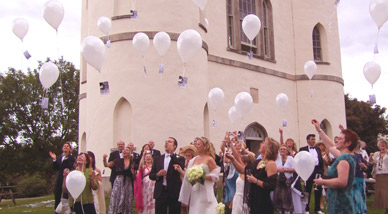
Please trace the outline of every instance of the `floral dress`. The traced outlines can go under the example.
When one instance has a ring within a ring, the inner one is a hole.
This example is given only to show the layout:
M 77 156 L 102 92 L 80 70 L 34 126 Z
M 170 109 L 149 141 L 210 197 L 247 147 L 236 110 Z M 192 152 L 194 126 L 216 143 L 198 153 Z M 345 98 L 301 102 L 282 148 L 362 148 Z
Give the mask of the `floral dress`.
M 354 155 L 347 154 L 343 154 L 339 156 L 329 169 L 328 172 L 328 176 L 331 178 L 337 178 L 338 176 L 337 166 L 340 161 L 343 160 L 347 161 L 349 164 L 349 172 L 347 185 L 343 188 L 339 188 L 335 189 L 333 188 L 328 188 L 327 197 L 328 202 L 327 213 L 330 214 L 355 214 L 355 209 L 353 201 L 353 197 L 351 192 L 354 180 L 355 175 L 356 161 Z
M 142 182 L 143 180 L 142 187 L 143 198 L 144 208 L 142 214 L 154 214 L 155 212 L 155 200 L 153 197 L 154 189 L 155 185 L 155 181 L 149 179 L 149 174 L 151 170 L 151 169 L 146 166 L 145 165 L 143 172 L 143 177 Z

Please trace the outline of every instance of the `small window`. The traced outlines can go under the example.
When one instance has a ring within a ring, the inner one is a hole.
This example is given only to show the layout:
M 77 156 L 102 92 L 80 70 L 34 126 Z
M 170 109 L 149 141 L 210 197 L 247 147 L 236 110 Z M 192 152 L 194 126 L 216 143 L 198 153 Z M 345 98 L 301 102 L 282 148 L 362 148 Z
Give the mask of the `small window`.
M 251 95 L 253 99 L 253 103 L 258 103 L 259 99 L 259 93 L 257 88 L 250 88 L 250 95 Z
M 317 26 L 315 26 L 313 30 L 312 38 L 313 44 L 313 48 L 314 60 L 317 61 L 322 61 L 322 54 L 321 37 L 320 32 Z
M 272 8 L 271 4 L 269 0 L 226 0 L 227 7 L 227 17 L 228 47 L 236 52 L 244 54 L 251 51 L 253 52 L 255 57 L 262 59 L 271 60 L 275 60 L 274 49 L 273 24 L 272 15 Z M 262 24 L 262 27 L 259 33 L 255 39 L 251 41 L 246 37 L 242 29 L 242 22 L 245 16 L 250 14 L 254 14 L 258 16 Z

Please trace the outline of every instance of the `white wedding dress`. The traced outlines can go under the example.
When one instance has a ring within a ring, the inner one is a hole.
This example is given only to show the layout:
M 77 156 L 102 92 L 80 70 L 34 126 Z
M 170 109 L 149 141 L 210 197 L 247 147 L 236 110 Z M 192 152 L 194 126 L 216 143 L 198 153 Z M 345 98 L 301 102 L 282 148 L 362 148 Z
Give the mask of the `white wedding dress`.
M 185 204 L 189 204 L 189 214 L 216 214 L 217 200 L 214 193 L 213 187 L 215 182 L 217 182 L 219 178 L 220 168 L 218 167 L 211 172 L 209 172 L 209 168 L 207 164 L 193 165 L 194 157 L 189 163 L 188 168 L 195 166 L 199 166 L 203 168 L 206 175 L 212 176 L 212 181 L 205 180 L 204 184 L 197 183 L 193 187 L 190 183 L 187 178 L 187 173 L 186 173 L 183 181 L 181 190 L 180 192 L 179 201 Z

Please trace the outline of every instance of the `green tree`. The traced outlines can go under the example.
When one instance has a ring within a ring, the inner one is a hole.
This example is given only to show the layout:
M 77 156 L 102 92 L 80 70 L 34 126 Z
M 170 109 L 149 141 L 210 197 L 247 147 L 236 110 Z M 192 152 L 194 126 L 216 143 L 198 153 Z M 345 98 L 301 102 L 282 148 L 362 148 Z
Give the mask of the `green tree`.
M 372 105 L 367 102 L 359 101 L 355 98 L 351 98 L 348 93 L 345 96 L 346 113 L 346 117 L 347 127 L 353 130 L 358 134 L 361 139 L 367 143 L 368 147 L 374 151 L 378 150 L 377 145 L 377 137 L 378 133 L 388 134 L 388 122 L 386 114 L 386 108 L 378 105 Z
M 29 69 L 25 72 L 11 68 L 5 73 L 0 73 L 0 98 L 1 102 L 0 107 L 1 111 L 0 116 L 0 171 L 5 174 L 8 180 L 13 180 L 23 175 L 38 175 L 46 178 L 49 187 L 50 187 L 53 174 L 52 165 L 48 152 L 52 151 L 58 154 L 61 153 L 61 147 L 65 141 L 70 141 L 77 142 L 78 136 L 78 109 L 79 79 L 79 72 L 72 63 L 64 61 L 62 58 L 54 62 L 60 71 L 60 77 L 55 84 L 47 90 L 44 90 L 39 80 L 39 70 L 44 62 L 39 62 L 38 68 L 33 70 Z M 40 105 L 40 101 L 44 97 L 49 98 L 49 104 L 47 109 L 43 109 Z

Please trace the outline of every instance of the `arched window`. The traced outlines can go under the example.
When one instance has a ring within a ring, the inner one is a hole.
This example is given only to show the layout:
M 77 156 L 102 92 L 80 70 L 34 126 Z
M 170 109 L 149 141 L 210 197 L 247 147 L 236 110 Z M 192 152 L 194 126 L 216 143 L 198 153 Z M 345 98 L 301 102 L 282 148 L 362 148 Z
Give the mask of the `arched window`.
M 312 36 L 313 46 L 313 50 L 314 60 L 317 61 L 323 61 L 322 58 L 322 49 L 321 34 L 318 28 L 318 25 L 316 25 L 313 30 Z
M 272 15 L 272 8 L 271 4 L 269 0 L 226 0 L 227 6 L 227 20 L 228 42 L 228 49 L 232 51 L 240 53 L 245 54 L 252 49 L 255 58 L 270 60 L 275 60 L 274 49 L 273 24 Z M 258 16 L 262 24 L 262 27 L 257 37 L 251 42 L 245 35 L 242 29 L 242 22 L 245 16 L 250 14 L 254 14 Z

